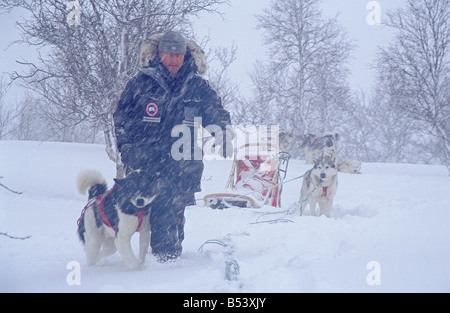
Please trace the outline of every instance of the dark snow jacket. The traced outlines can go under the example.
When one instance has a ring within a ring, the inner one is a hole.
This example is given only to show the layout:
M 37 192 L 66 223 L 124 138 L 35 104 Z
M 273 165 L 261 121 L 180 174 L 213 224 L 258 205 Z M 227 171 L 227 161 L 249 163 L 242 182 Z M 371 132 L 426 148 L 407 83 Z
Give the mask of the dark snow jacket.
M 199 75 L 205 73 L 204 56 L 203 52 L 194 42 L 188 42 L 184 63 L 176 78 L 172 78 L 157 54 L 157 46 L 160 35 L 156 35 L 144 42 L 141 48 L 139 73 L 129 81 L 120 98 L 114 117 L 115 129 L 118 146 L 124 164 L 133 169 L 139 169 L 167 177 L 172 188 L 192 192 L 200 191 L 200 184 L 203 168 L 202 160 L 194 160 L 194 151 L 200 151 L 194 145 L 194 121 L 201 121 L 203 126 L 216 125 L 223 129 L 224 134 L 227 125 L 231 125 L 230 114 L 222 107 L 221 100 L 207 82 Z M 178 131 L 189 128 L 190 132 L 190 139 L 191 157 L 181 159 L 172 157 L 173 152 L 182 152 L 172 148 L 179 139 L 188 140 L 189 135 Z

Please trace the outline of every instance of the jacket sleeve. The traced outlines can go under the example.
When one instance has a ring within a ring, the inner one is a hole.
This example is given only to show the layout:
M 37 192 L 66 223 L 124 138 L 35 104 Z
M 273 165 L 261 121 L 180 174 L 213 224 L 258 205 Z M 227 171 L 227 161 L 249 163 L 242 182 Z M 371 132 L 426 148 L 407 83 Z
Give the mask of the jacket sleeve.
M 134 93 L 136 76 L 127 83 L 127 85 L 122 93 L 113 116 L 118 150 L 121 154 L 122 162 L 128 165 L 132 164 L 133 152 L 133 140 L 134 136 L 133 131 L 133 114 L 129 114 L 134 111 Z
M 231 157 L 232 155 L 233 147 L 232 143 L 234 136 L 231 125 L 231 120 L 230 113 L 223 107 L 221 99 L 213 89 L 209 85 L 206 81 L 205 96 L 205 105 L 203 117 L 203 126 L 205 127 L 209 125 L 215 125 L 219 126 L 222 130 L 224 138 L 224 145 L 221 150 L 221 155 L 225 157 Z
M 207 82 L 205 82 L 204 95 L 204 99 L 205 99 L 203 111 L 204 112 L 203 117 L 203 126 L 212 125 L 218 125 L 224 132 L 227 126 L 231 124 L 231 120 L 229 112 L 222 107 L 222 102 L 220 97 L 218 97 L 217 93 L 211 88 Z
M 134 103 L 133 94 L 134 94 L 132 90 L 134 85 L 134 77 L 127 84 L 124 90 L 121 95 L 115 111 L 113 115 L 115 129 L 115 133 L 117 141 L 118 148 L 121 152 L 123 146 L 127 144 L 131 144 L 131 136 L 129 128 L 131 115 L 127 113 L 133 110 Z

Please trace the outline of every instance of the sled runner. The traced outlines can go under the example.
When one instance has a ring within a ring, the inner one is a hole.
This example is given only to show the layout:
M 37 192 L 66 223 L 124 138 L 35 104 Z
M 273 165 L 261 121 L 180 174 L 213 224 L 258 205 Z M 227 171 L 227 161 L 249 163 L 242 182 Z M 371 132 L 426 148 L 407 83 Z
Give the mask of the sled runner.
M 236 149 L 232 167 L 226 188 L 228 189 L 226 193 L 217 193 L 206 195 L 204 198 L 205 205 L 215 209 L 224 209 L 233 206 L 249 208 L 259 208 L 264 205 L 269 205 L 278 208 L 281 204 L 282 182 L 286 175 L 290 155 L 286 152 L 280 152 L 278 149 L 278 144 L 269 145 L 256 143 L 243 145 Z

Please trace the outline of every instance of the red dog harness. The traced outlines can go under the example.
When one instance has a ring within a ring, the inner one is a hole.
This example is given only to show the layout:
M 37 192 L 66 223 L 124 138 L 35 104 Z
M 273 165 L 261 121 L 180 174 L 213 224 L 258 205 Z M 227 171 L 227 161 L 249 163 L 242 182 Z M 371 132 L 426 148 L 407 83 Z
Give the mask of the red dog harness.
M 109 190 L 107 194 L 103 197 L 103 194 L 97 196 L 97 197 L 90 199 L 86 206 L 82 210 L 80 218 L 77 221 L 77 225 L 79 225 L 87 209 L 93 205 L 95 201 L 99 207 L 100 212 L 103 220 L 105 224 L 115 231 L 116 231 L 109 221 L 105 213 L 105 208 L 104 204 L 107 198 L 118 186 L 117 184 L 115 187 Z M 137 232 L 139 232 L 142 224 L 143 218 L 147 211 L 138 211 L 136 210 L 135 212 L 138 218 L 138 225 L 136 231 Z

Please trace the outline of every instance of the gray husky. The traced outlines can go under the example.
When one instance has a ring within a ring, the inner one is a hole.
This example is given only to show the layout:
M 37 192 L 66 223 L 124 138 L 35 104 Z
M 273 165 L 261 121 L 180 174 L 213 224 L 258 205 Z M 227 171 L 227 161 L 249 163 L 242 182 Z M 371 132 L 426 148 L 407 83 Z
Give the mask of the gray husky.
M 323 154 L 332 157 L 336 157 L 338 150 L 338 142 L 340 138 L 340 135 L 338 131 L 331 132 L 327 132 L 322 136 L 318 136 L 311 134 L 305 136 L 301 145 L 302 150 L 305 156 L 306 164 L 313 164 L 315 159 L 316 160 Z
M 309 203 L 311 215 L 315 216 L 325 215 L 330 218 L 331 209 L 333 204 L 333 200 L 337 190 L 338 182 L 336 160 L 329 156 L 323 155 L 314 161 L 314 167 L 305 173 L 301 190 L 300 200 L 302 211 Z M 318 203 L 320 211 L 318 215 L 316 215 L 316 204 Z

